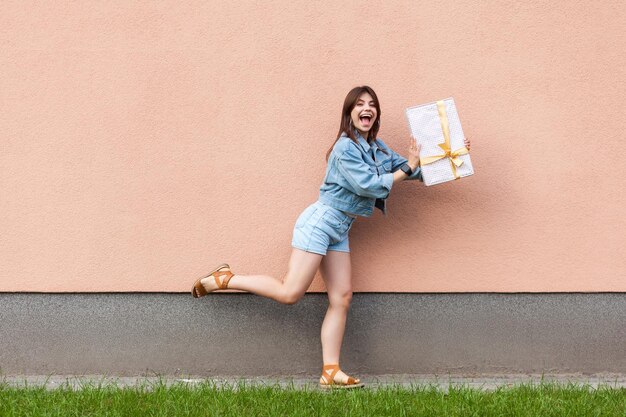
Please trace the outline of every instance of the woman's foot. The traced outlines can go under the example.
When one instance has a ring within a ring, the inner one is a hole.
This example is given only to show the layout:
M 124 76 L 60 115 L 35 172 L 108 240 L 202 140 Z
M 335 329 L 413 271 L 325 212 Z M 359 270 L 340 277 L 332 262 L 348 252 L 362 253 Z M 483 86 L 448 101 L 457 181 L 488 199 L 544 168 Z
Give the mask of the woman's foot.
M 320 378 L 320 387 L 325 388 L 333 387 L 340 388 L 350 388 L 363 387 L 364 385 L 359 378 L 354 378 L 349 376 L 339 369 L 338 364 L 323 365 L 322 375 Z
M 220 289 L 224 289 L 226 288 L 221 288 L 217 283 L 213 275 L 211 275 L 211 276 L 200 279 L 200 283 L 204 288 L 207 292 L 212 292 Z M 230 271 L 228 270 L 221 270 L 218 272 L 226 271 Z M 218 277 L 220 276 L 219 274 Z M 223 276 L 225 275 L 220 275 Z
M 194 298 L 198 298 L 203 296 L 210 292 L 221 289 L 227 289 L 229 280 L 235 275 L 230 270 L 229 264 L 222 264 L 216 268 L 208 275 L 195 281 L 191 291 Z
M 347 384 L 349 376 L 342 371 L 340 369 L 335 375 L 332 380 L 336 383 Z M 324 377 L 320 377 L 320 383 L 324 383 L 325 382 L 323 378 Z M 356 383 L 360 383 L 360 379 L 356 378 L 354 378 Z

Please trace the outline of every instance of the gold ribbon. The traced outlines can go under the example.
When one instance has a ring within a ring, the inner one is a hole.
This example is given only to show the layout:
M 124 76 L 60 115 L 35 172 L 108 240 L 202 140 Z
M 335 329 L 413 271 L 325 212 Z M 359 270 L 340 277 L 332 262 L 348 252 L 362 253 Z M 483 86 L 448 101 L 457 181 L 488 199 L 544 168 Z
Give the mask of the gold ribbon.
M 457 173 L 456 168 L 461 166 L 463 164 L 463 160 L 458 156 L 470 153 L 468 149 L 464 146 L 454 151 L 451 151 L 450 146 L 450 135 L 448 119 L 445 107 L 444 100 L 436 101 L 445 142 L 437 145 L 443 150 L 444 154 L 420 158 L 420 165 L 430 164 L 443 158 L 448 158 L 450 162 L 455 179 L 459 179 L 460 177 Z

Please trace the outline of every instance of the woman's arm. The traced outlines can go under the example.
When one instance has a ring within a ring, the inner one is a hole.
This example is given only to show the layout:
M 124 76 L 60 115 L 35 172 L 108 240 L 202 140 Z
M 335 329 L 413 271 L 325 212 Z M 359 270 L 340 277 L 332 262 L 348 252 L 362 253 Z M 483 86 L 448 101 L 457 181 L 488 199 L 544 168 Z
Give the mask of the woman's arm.
M 338 170 L 346 180 L 349 186 L 350 191 L 361 196 L 373 198 L 387 198 L 394 182 L 396 179 L 396 173 L 387 173 L 380 175 L 370 171 L 370 166 L 362 160 L 360 152 L 351 141 L 347 147 L 337 158 L 337 166 Z M 405 176 L 407 175 L 400 171 Z
M 391 149 L 387 147 L 387 150 L 391 152 L 392 158 L 392 171 L 394 174 L 394 183 L 400 181 L 407 179 L 410 180 L 419 180 L 423 182 L 419 159 L 419 153 L 421 148 L 421 144 L 416 144 L 415 140 L 411 136 L 409 143 L 409 160 L 403 157 Z M 400 168 L 405 162 L 409 165 L 413 172 L 410 176 L 404 173 Z
M 403 171 L 398 169 L 397 171 L 393 173 L 393 182 L 394 184 L 398 182 L 402 181 L 408 178 L 409 176 Z

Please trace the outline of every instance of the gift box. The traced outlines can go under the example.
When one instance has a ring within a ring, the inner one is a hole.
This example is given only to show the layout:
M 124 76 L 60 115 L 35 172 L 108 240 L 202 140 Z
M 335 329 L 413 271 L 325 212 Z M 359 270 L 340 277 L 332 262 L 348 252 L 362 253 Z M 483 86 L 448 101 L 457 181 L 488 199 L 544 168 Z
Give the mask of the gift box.
M 420 154 L 420 164 L 425 185 L 429 186 L 465 177 L 474 174 L 468 149 L 464 145 L 464 136 L 455 104 L 453 98 L 448 98 L 443 100 L 407 108 L 405 112 L 410 130 L 417 143 L 421 145 Z

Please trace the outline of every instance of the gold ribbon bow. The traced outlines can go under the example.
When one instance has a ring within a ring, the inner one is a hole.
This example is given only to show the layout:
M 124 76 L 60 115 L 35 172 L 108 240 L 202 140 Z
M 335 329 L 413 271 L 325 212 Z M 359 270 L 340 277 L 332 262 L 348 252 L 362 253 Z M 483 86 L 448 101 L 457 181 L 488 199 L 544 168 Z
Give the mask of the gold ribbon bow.
M 450 161 L 452 169 L 455 179 L 459 179 L 461 177 L 457 174 L 456 167 L 460 167 L 463 163 L 463 160 L 458 156 L 470 153 L 468 149 L 464 146 L 454 151 L 451 151 L 450 146 L 450 135 L 448 119 L 443 99 L 436 102 L 445 142 L 437 145 L 444 151 L 444 154 L 420 158 L 420 165 L 430 164 L 436 161 L 447 157 Z

